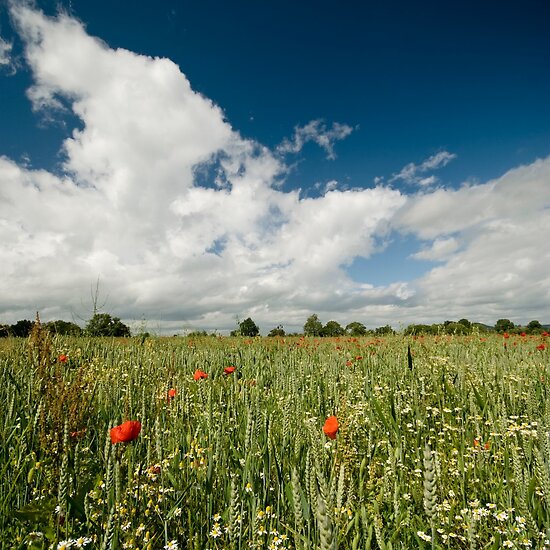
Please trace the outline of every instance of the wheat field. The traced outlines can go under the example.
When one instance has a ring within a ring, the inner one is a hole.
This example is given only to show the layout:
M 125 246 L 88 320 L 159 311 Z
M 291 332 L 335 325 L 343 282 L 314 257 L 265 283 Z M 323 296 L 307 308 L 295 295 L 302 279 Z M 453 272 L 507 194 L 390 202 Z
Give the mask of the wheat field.
M 3 548 L 249 549 L 545 548 L 550 546 L 550 405 L 548 398 L 550 358 L 546 336 L 504 338 L 500 335 L 362 338 L 192 338 L 105 339 L 52 337 L 37 325 L 29 339 L 0 339 L 0 431 L 0 540 Z M 323 430 L 327 417 L 338 423 L 336 431 Z

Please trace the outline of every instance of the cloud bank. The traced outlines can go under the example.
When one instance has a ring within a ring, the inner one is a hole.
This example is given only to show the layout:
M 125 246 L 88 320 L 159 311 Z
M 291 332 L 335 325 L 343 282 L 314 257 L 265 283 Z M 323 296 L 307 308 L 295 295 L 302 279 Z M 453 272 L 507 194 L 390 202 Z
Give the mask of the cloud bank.
M 318 120 L 296 129 L 293 137 L 273 151 L 238 134 L 214 102 L 194 91 L 188 79 L 172 61 L 113 48 L 88 34 L 80 22 L 63 14 L 52 19 L 27 6 L 12 6 L 12 18 L 25 47 L 25 61 L 34 76 L 28 96 L 34 110 L 54 116 L 58 110 L 70 110 L 82 123 L 61 146 L 63 162 L 59 173 L 35 170 L 0 155 L 0 263 L 3 267 L 3 284 L 0 289 L 0 322 L 14 322 L 39 310 L 43 319 L 89 316 L 89 292 L 99 278 L 108 310 L 128 321 L 143 318 L 171 333 L 187 328 L 232 329 L 237 317 L 252 316 L 265 331 L 279 323 L 298 330 L 312 312 L 343 323 L 358 319 L 370 326 L 463 316 L 492 322 L 501 315 L 540 314 L 550 306 L 548 265 L 550 244 L 540 237 L 541 228 L 550 228 L 550 158 L 517 169 L 493 181 L 456 190 L 442 188 L 411 195 L 387 186 L 340 191 L 329 187 L 321 198 L 303 198 L 298 191 L 282 191 L 278 182 L 287 169 L 281 155 L 299 152 L 305 143 L 313 140 L 334 158 L 334 143 L 350 134 L 353 128 L 337 122 L 330 127 Z M 382 287 L 352 280 L 344 270 L 357 256 L 367 258 L 379 252 L 381 240 L 392 231 L 416 236 L 423 244 L 415 256 L 440 263 L 418 281 L 395 280 Z M 444 165 L 455 156 L 446 151 L 403 169 L 399 178 L 423 183 L 418 176 Z M 204 173 L 217 175 L 204 181 Z

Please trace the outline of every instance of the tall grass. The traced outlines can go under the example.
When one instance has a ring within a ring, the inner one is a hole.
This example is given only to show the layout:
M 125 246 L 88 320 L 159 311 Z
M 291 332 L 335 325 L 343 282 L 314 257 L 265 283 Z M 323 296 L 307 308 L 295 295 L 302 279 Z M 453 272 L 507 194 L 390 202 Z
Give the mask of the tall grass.
M 0 480 L 0 541 L 5 548 L 293 548 L 485 548 L 550 546 L 550 403 L 548 399 L 549 353 L 538 338 L 472 337 L 355 339 L 316 339 L 158 338 L 145 340 L 51 339 L 39 331 L 28 340 L 4 339 L 0 344 Z M 135 442 L 111 444 L 109 429 L 125 420 L 140 420 L 143 429 Z M 326 417 L 335 414 L 341 424 L 335 441 L 327 438 L 321 430 Z M 192 375 L 197 368 L 209 374 L 207 379 L 195 381 Z M 224 367 L 236 365 L 234 374 L 224 375 Z

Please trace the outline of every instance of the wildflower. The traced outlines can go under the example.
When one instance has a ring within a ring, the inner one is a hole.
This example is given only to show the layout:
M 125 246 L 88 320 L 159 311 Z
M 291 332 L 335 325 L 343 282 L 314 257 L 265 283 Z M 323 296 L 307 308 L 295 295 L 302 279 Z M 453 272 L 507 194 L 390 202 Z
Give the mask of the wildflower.
M 114 427 L 110 430 L 110 434 L 111 440 L 113 444 L 123 442 L 129 442 L 135 440 L 138 436 L 140 432 L 141 428 L 141 423 L 138 421 L 127 421 L 122 424 L 118 426 Z
M 208 534 L 214 538 L 216 538 L 222 535 L 222 531 L 221 531 L 219 523 L 214 523 L 213 527 L 210 533 Z
M 177 550 L 178 548 L 178 542 L 175 540 L 173 540 L 167 543 L 164 547 L 165 550 Z
M 197 381 L 201 379 L 205 379 L 208 378 L 208 374 L 199 369 L 197 369 L 194 374 L 193 377 L 195 381 Z
M 66 540 L 64 541 L 60 541 L 57 545 L 57 550 L 65 550 L 71 547 L 72 545 L 72 541 L 70 540 Z
M 69 357 L 65 354 L 60 354 L 58 358 L 58 361 L 62 363 L 63 363 L 67 362 L 68 358 Z
M 425 541 L 430 542 L 431 542 L 431 536 L 422 531 L 417 531 L 417 533 L 418 537 Z
M 177 396 L 177 390 L 174 388 L 172 388 L 168 390 L 168 400 L 170 400 Z
M 223 369 L 225 370 L 223 371 L 225 375 L 229 375 L 236 371 L 236 367 L 234 366 L 229 366 Z
M 82 548 L 86 546 L 92 542 L 92 539 L 88 537 L 79 537 L 79 538 L 73 541 L 75 546 L 78 548 Z
M 542 351 L 546 349 L 546 345 L 543 343 L 539 344 L 541 345 L 536 346 L 536 349 L 540 351 Z
M 323 427 L 323 432 L 331 439 L 335 439 L 339 426 L 337 418 L 334 415 L 327 418 Z

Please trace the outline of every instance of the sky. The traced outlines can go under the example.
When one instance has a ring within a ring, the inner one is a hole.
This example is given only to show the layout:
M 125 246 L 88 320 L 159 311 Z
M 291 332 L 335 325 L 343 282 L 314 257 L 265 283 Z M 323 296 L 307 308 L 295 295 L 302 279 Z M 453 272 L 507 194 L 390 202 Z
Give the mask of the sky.
M 24 319 L 71 320 L 83 325 L 93 312 L 93 302 L 133 328 L 178 335 L 190 330 L 228 331 L 250 316 L 265 334 L 276 325 L 298 332 L 313 312 L 323 321 L 362 322 L 369 328 L 469 319 L 493 325 L 501 317 L 523 325 L 531 320 L 550 321 L 550 5 L 546 0 L 521 2 L 317 2 L 125 1 L 120 0 L 0 1 L 0 324 Z

